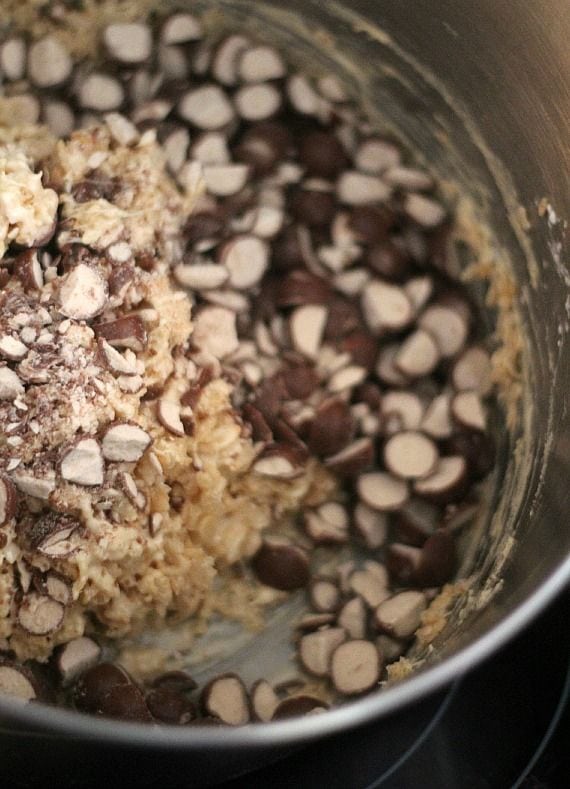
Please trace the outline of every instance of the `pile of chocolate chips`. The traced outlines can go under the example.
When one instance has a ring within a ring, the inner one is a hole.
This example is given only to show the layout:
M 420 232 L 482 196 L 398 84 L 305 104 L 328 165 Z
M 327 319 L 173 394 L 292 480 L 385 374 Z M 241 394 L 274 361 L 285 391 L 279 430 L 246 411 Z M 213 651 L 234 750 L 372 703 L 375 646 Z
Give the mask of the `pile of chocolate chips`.
M 448 253 L 452 217 L 440 201 L 433 176 L 409 163 L 397 142 L 378 133 L 332 75 L 314 81 L 292 69 L 277 50 L 236 33 L 215 42 L 204 37 L 199 19 L 183 12 L 155 23 L 111 24 L 103 34 L 104 61 L 74 63 L 57 40 L 50 37 L 30 44 L 16 35 L 0 45 L 0 63 L 7 95 L 22 95 L 31 122 L 44 121 L 60 136 L 109 116 L 118 128 L 122 115 L 142 130 L 155 129 L 173 177 L 185 183 L 201 169 L 208 191 L 186 227 L 184 255 L 173 263 L 173 278 L 195 298 L 196 331 L 212 338 L 210 348 L 235 386 L 235 405 L 260 448 L 253 470 L 278 480 L 294 479 L 313 456 L 341 480 L 341 496 L 299 515 L 299 538 L 267 537 L 251 565 L 261 582 L 282 590 L 306 588 L 310 610 L 297 627 L 299 666 L 304 674 L 328 680 L 339 697 L 357 696 L 379 686 L 387 664 L 407 652 L 428 603 L 456 570 L 455 535 L 477 512 L 477 485 L 494 466 L 494 443 L 487 430 L 488 402 L 492 390 L 490 358 L 471 297 L 451 270 Z M 317 698 L 289 694 L 284 698 L 263 679 L 248 691 L 235 674 L 214 678 L 193 702 L 194 682 L 184 673 L 163 675 L 144 691 L 118 665 L 100 663 L 100 648 L 86 637 L 61 647 L 47 671 L 36 665 L 17 666 L 8 655 L 0 667 L 0 686 L 26 699 L 60 700 L 86 712 L 132 720 L 239 724 L 322 710 L 327 706 Z M 334 575 L 311 574 L 320 548 L 352 543 L 364 547 L 368 558 L 341 563 Z M 98 198 L 93 180 L 85 200 Z M 56 675 L 57 691 L 45 678 Z

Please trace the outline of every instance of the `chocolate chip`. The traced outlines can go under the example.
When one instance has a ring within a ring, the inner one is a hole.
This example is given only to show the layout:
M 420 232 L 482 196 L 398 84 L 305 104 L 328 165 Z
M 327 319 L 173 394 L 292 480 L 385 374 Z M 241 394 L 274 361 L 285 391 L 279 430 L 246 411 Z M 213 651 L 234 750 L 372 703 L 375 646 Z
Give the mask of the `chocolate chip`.
M 342 628 L 336 627 L 322 629 L 302 636 L 299 642 L 299 658 L 304 669 L 309 673 L 318 677 L 324 677 L 329 675 L 331 658 L 334 651 L 338 646 L 346 640 L 346 633 Z
M 304 400 L 310 396 L 318 386 L 319 382 L 318 376 L 314 368 L 308 365 L 294 365 L 285 368 L 280 374 L 289 395 L 293 399 Z
M 72 62 L 69 53 L 55 37 L 47 36 L 32 43 L 28 53 L 28 76 L 37 88 L 52 88 L 60 85 L 65 82 L 72 72 Z
M 0 696 L 6 696 L 16 698 L 23 702 L 29 702 L 37 698 L 37 691 L 35 679 L 31 671 L 27 668 L 14 662 L 4 659 L 0 660 Z
M 86 712 L 101 713 L 106 696 L 117 687 L 130 685 L 132 681 L 128 674 L 120 665 L 104 662 L 90 668 L 81 675 L 73 690 L 73 700 L 77 708 Z
M 312 581 L 309 587 L 309 598 L 312 608 L 316 611 L 322 613 L 330 613 L 334 612 L 338 609 L 340 602 L 340 592 L 337 585 L 332 580 L 316 578 Z
M 289 225 L 283 232 L 274 242 L 272 246 L 272 265 L 279 270 L 295 269 L 304 267 L 305 263 L 299 237 L 298 225 Z
M 329 303 L 332 289 L 326 280 L 308 271 L 302 270 L 294 270 L 282 279 L 279 283 L 276 294 L 276 302 L 279 307 L 291 307 L 309 304 L 313 305 Z
M 61 603 L 49 597 L 32 592 L 25 595 L 18 609 L 17 619 L 19 625 L 28 633 L 32 635 L 43 636 L 48 635 L 58 630 L 61 626 L 63 622 L 64 612 L 64 607 Z
M 324 402 L 318 408 L 308 434 L 307 443 L 311 451 L 320 457 L 327 457 L 332 456 L 344 449 L 350 442 L 353 436 L 355 427 L 349 406 L 341 399 L 331 399 Z
M 225 674 L 211 680 L 203 689 L 200 698 L 201 705 L 205 713 L 218 718 L 224 723 L 236 726 L 248 723 L 250 719 L 250 706 L 247 692 L 240 678 L 234 674 Z
M 325 192 L 317 191 L 306 189 L 300 189 L 291 198 L 289 204 L 289 209 L 293 217 L 298 221 L 310 227 L 321 227 L 329 225 L 334 217 L 336 210 L 336 202 L 332 194 Z
M 185 671 L 181 670 L 173 670 L 159 675 L 152 681 L 152 687 L 156 689 L 161 688 L 166 688 L 178 691 L 191 691 L 197 689 L 197 684 L 193 678 Z
M 305 695 L 299 695 L 281 701 L 275 711 L 272 718 L 273 721 L 284 720 L 291 718 L 303 716 L 327 710 L 329 706 L 320 699 Z
M 381 666 L 380 657 L 377 649 L 371 642 L 361 639 L 354 639 L 339 645 L 332 654 L 331 663 L 331 677 L 336 690 L 343 695 L 348 696 L 360 695 L 372 689 L 379 682 Z
M 437 587 L 442 585 L 450 580 L 455 569 L 456 561 L 456 555 L 455 542 L 451 534 L 442 528 L 429 537 L 422 548 L 394 543 L 387 548 L 387 565 L 391 576 L 400 584 L 417 586 L 421 588 Z
M 496 452 L 493 440 L 490 436 L 479 431 L 469 430 L 464 430 L 453 435 L 445 441 L 445 452 L 452 454 L 461 454 L 467 461 L 469 472 L 475 480 L 481 480 L 490 472 L 494 465 Z
M 243 86 L 234 94 L 234 101 L 238 112 L 243 120 L 252 122 L 268 120 L 278 113 L 282 104 L 282 95 L 280 90 L 272 84 L 262 83 Z
M 101 649 L 97 643 L 90 638 L 83 636 L 74 639 L 61 646 L 55 654 L 55 663 L 64 687 L 73 683 L 78 677 L 97 664 L 100 658 L 101 653 Z
M 421 615 L 428 605 L 425 596 L 422 592 L 412 591 L 403 591 L 385 600 L 375 610 L 375 621 L 378 628 L 389 635 L 398 639 L 411 637 L 420 625 L 421 621 Z
M 184 725 L 189 723 L 196 718 L 196 709 L 194 704 L 180 691 L 172 687 L 159 687 L 149 692 L 146 697 L 146 703 L 151 714 L 155 719 L 161 722 L 176 725 Z
M 261 679 L 254 683 L 251 689 L 252 710 L 255 719 L 264 722 L 270 722 L 279 704 L 279 699 L 272 686 L 265 680 Z
M 383 243 L 376 243 L 368 249 L 365 255 L 365 259 L 366 265 L 385 280 L 393 282 L 402 282 L 408 278 L 411 272 L 411 265 L 409 257 L 405 251 L 401 247 L 390 241 L 379 239 Z
M 292 145 L 292 138 L 286 127 L 274 122 L 269 121 L 252 125 L 245 132 L 233 152 L 235 159 L 250 165 L 255 175 L 259 177 L 263 177 L 273 170 L 277 163 L 285 157 Z
M 263 583 L 274 588 L 286 591 L 291 591 L 306 586 L 309 580 L 309 561 L 306 551 L 299 546 L 282 539 L 267 537 L 263 542 L 261 547 L 252 560 L 252 566 L 259 580 Z
M 349 227 L 356 241 L 370 247 L 374 247 L 387 239 L 390 230 L 394 227 L 396 220 L 396 216 L 393 210 L 385 206 L 375 206 L 361 205 L 352 209 L 349 220 Z
M 349 300 L 341 297 L 337 297 L 330 300 L 328 304 L 328 318 L 324 336 L 326 340 L 339 340 L 349 334 L 361 329 L 363 324 L 361 315 L 358 306 Z
M 329 180 L 334 180 L 343 170 L 347 163 L 346 155 L 343 147 L 333 133 L 316 130 L 304 134 L 299 142 L 298 156 L 301 163 L 306 169 L 308 174 L 320 177 Z

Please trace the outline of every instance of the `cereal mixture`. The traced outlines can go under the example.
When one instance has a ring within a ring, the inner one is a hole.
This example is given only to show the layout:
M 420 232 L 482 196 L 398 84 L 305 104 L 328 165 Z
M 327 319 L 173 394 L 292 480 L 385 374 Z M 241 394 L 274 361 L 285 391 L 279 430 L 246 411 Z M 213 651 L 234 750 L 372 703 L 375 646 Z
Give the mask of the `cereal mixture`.
M 235 725 L 323 711 L 326 697 L 350 698 L 372 690 L 401 670 L 418 631 L 424 640 L 441 627 L 450 599 L 437 595 L 457 570 L 455 538 L 477 515 L 477 486 L 494 465 L 487 401 L 492 394 L 490 359 L 470 295 L 446 268 L 452 218 L 431 175 L 410 164 L 397 142 L 378 134 L 332 75 L 313 82 L 290 68 L 276 49 L 237 33 L 210 41 L 197 17 L 182 11 L 166 18 L 105 24 L 101 30 L 101 58 L 78 57 L 66 43 L 64 13 L 57 35 L 41 25 L 30 38 L 10 28 L 0 45 L 0 431 L 0 693 L 45 701 L 45 663 L 59 679 L 50 699 L 86 712 L 132 720 L 183 724 L 198 720 Z M 112 641 L 205 610 L 218 576 L 237 564 L 244 582 L 285 592 L 306 588 L 308 610 L 294 626 L 304 693 L 279 692 L 264 678 L 248 689 L 235 673 L 213 678 L 194 701 L 195 684 L 184 671 L 158 675 L 144 688 L 108 656 Z

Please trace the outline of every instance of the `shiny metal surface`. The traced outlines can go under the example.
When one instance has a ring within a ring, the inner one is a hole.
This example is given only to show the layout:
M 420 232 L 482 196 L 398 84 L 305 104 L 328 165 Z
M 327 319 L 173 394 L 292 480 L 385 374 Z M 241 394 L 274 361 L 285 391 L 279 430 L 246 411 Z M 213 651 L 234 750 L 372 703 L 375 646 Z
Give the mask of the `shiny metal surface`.
M 536 616 L 570 579 L 570 534 L 568 496 L 570 473 L 570 421 L 569 417 L 570 355 L 568 332 L 570 305 L 569 243 L 564 222 L 570 212 L 570 8 L 567 0 L 482 0 L 475 4 L 453 0 L 351 0 L 345 4 L 315 0 L 290 0 L 281 16 L 279 2 L 223 0 L 195 5 L 231 7 L 240 24 L 251 25 L 262 15 L 263 28 L 297 53 L 309 52 L 314 68 L 333 68 L 337 60 L 356 89 L 398 129 L 410 145 L 426 152 L 433 167 L 471 193 L 489 222 L 498 245 L 507 249 L 520 290 L 520 308 L 529 345 L 528 388 L 532 412 L 529 452 L 533 459 L 522 478 L 503 486 L 497 495 L 508 495 L 518 483 L 519 499 L 506 514 L 515 529 L 516 545 L 502 575 L 502 588 L 485 608 L 471 613 L 446 643 L 435 662 L 400 685 L 316 717 L 243 729 L 156 729 L 84 718 L 64 711 L 2 703 L 2 717 L 16 725 L 69 732 L 101 742 L 184 751 L 191 755 L 233 753 L 241 764 L 254 763 L 262 751 L 302 742 L 392 713 L 442 687 L 485 658 Z M 547 198 L 560 221 L 538 215 L 540 199 Z M 534 264 L 538 276 L 535 283 L 530 282 Z M 492 556 L 487 558 L 487 570 L 492 572 Z

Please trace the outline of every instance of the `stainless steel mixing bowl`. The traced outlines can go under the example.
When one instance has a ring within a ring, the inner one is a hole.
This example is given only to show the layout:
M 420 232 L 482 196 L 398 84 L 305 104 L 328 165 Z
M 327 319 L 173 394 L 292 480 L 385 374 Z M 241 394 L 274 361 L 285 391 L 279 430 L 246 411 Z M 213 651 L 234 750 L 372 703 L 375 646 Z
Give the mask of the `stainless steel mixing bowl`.
M 566 225 L 570 204 L 570 6 L 566 0 L 479 0 L 476 4 L 454 0 L 355 0 L 325 3 L 320 0 L 215 0 L 186 3 L 190 7 L 225 10 L 222 23 L 263 31 L 316 71 L 336 68 L 371 107 L 412 147 L 422 152 L 434 171 L 472 197 L 478 214 L 488 223 L 498 255 L 506 253 L 519 289 L 517 305 L 526 340 L 522 431 L 525 445 L 514 452 L 516 436 L 503 441 L 503 467 L 491 505 L 496 517 L 473 560 L 481 572 L 480 589 L 490 589 L 489 577 L 499 576 L 500 582 L 486 604 L 456 613 L 435 656 L 402 683 L 319 716 L 242 729 L 153 728 L 92 719 L 38 705 L 22 706 L 2 699 L 0 717 L 11 727 L 52 732 L 51 743 L 66 750 L 60 734 L 72 735 L 83 749 L 110 748 L 149 757 L 149 773 L 160 774 L 161 760 L 177 755 L 192 765 L 193 785 L 200 785 L 275 756 L 290 747 L 385 716 L 387 736 L 396 736 L 406 706 L 447 685 L 498 649 L 542 610 L 570 579 L 570 534 L 567 484 L 570 477 L 570 433 L 568 389 L 570 385 L 570 273 L 566 265 L 569 249 Z

